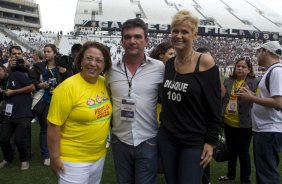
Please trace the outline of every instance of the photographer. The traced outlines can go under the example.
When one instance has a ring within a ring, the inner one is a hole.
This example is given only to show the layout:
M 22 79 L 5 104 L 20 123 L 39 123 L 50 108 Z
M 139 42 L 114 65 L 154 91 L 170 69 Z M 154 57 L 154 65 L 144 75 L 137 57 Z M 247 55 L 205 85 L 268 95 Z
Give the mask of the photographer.
M 44 93 L 41 99 L 38 103 L 33 109 L 33 111 L 38 117 L 39 122 L 40 126 L 40 145 L 41 155 L 44 160 L 44 165 L 49 166 L 50 164 L 49 153 L 47 145 L 47 124 L 46 120 L 53 91 L 57 85 L 61 83 L 65 79 L 72 75 L 72 71 L 58 64 L 58 54 L 56 46 L 53 44 L 48 44 L 44 46 L 44 54 L 45 60 L 39 63 L 35 63 L 30 76 L 37 89 L 38 90 L 43 89 Z
M 14 153 L 11 145 L 10 140 L 13 134 L 15 135 L 15 143 L 17 147 L 19 154 L 19 158 L 21 162 L 21 170 L 25 170 L 29 169 L 30 149 L 30 139 L 31 120 L 33 117 L 31 110 L 31 106 L 32 100 L 31 93 L 35 88 L 28 76 L 28 69 L 26 66 L 26 62 L 20 57 L 22 52 L 20 46 L 14 46 L 9 49 L 11 57 L 9 61 L 10 67 L 10 72 L 8 78 L 7 89 L 3 92 L 6 97 L 6 104 L 4 110 L 4 114 L 3 121 L 1 121 L 0 126 L 1 133 L 0 134 L 0 143 L 3 151 L 4 159 L 0 164 L 0 168 L 7 166 L 13 159 Z

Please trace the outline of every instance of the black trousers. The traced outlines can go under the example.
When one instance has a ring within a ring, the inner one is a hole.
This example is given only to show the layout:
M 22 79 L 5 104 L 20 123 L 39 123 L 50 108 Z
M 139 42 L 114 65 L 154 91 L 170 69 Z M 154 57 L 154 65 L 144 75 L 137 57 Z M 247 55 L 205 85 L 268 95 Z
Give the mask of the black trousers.
M 239 128 L 231 127 L 225 124 L 225 132 L 226 144 L 229 152 L 228 163 L 228 169 L 227 176 L 231 179 L 235 179 L 236 175 L 236 171 L 237 159 L 239 156 L 240 168 L 240 181 L 243 182 L 249 183 L 250 181 L 251 169 L 251 163 L 249 150 L 250 144 L 252 137 L 252 129 L 250 128 Z
M 4 158 L 4 159 L 9 162 L 13 161 L 14 153 L 10 140 L 13 134 L 14 134 L 15 138 L 15 144 L 17 147 L 19 154 L 19 158 L 21 162 L 26 161 L 28 161 L 30 157 L 30 149 L 29 151 L 31 136 L 30 132 L 31 130 L 31 119 L 33 118 L 21 118 L 17 119 L 4 119 L 0 124 L 0 144 L 3 152 Z

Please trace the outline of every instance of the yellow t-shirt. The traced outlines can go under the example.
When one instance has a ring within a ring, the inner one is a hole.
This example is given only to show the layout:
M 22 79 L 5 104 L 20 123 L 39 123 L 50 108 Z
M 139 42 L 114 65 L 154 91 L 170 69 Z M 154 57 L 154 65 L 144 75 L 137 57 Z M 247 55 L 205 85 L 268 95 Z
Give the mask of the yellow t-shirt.
M 235 80 L 233 83 L 229 98 L 229 102 L 225 110 L 223 120 L 225 123 L 232 127 L 239 127 L 239 123 L 238 108 L 238 104 L 237 100 L 238 98 L 236 94 L 234 93 L 236 90 L 236 88 L 240 88 L 238 87 L 243 86 L 244 80 L 239 80 L 241 81 Z M 230 103 L 233 103 L 236 102 L 236 106 L 237 105 L 234 112 L 231 112 L 229 108 Z
M 60 154 L 61 160 L 75 162 L 94 162 L 105 156 L 106 152 L 106 140 L 109 129 L 110 122 L 112 111 L 112 106 L 105 85 L 104 77 L 100 76 L 95 84 L 90 84 L 83 79 L 80 74 L 77 74 L 67 79 L 54 90 L 47 119 L 51 123 L 61 127 Z

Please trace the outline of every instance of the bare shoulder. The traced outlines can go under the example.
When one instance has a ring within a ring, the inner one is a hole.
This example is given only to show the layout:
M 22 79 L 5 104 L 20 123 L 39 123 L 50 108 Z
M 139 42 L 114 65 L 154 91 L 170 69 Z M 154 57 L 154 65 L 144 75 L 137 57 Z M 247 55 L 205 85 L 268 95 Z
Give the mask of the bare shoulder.
M 208 70 L 214 66 L 215 64 L 215 62 L 213 58 L 210 54 L 207 54 L 203 53 L 200 60 L 200 65 L 199 69 L 200 71 L 204 71 Z

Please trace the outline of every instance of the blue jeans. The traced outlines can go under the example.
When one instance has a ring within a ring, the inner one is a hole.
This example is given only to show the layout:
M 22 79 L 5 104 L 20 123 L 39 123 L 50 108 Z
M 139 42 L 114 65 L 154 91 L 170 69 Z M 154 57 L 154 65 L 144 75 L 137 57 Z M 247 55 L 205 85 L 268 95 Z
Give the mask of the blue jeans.
M 279 173 L 278 169 L 279 161 L 279 153 L 282 149 L 282 133 L 270 132 L 255 132 L 254 135 L 254 140 L 253 142 L 254 146 L 253 152 L 254 150 L 254 158 L 256 169 L 256 174 L 257 184 L 280 184 L 281 182 Z
M 161 157 L 163 164 L 164 173 L 167 184 L 201 184 L 202 180 L 204 169 L 200 164 L 201 160 L 202 148 L 196 148 L 186 147 L 180 144 L 177 139 L 166 130 L 160 126 L 158 134 L 158 143 Z
M 37 114 L 39 123 L 40 125 L 40 134 L 39 139 L 41 155 L 43 159 L 49 158 L 49 154 L 47 142 L 47 117 L 49 109 L 49 105 L 48 103 L 44 101 L 44 109 L 42 113 L 41 114 Z
M 115 135 L 112 135 L 112 148 L 115 167 L 118 184 L 157 184 L 157 164 L 158 160 L 157 143 L 157 138 L 155 137 L 147 140 L 135 147 L 124 143 L 119 140 Z

